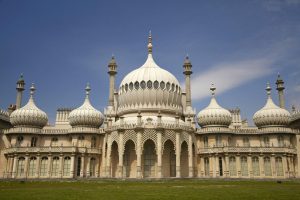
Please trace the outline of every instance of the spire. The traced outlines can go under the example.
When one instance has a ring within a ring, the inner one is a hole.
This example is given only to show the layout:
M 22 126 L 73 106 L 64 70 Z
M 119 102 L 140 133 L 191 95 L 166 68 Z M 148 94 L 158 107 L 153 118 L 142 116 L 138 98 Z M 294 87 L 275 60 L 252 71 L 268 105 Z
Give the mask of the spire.
M 279 73 L 278 74 L 276 83 L 277 87 L 276 89 L 278 92 L 279 104 L 281 108 L 285 108 L 284 92 L 285 87 L 284 86 L 284 82 Z
M 17 92 L 16 105 L 16 109 L 17 109 L 21 108 L 23 92 L 25 89 L 25 83 L 24 78 L 22 72 L 21 74 L 16 84 L 17 84 L 16 88 Z
M 266 89 L 268 98 L 271 98 L 271 93 L 272 87 L 271 89 L 270 84 L 268 81 Z
M 91 90 L 90 85 L 88 82 L 85 89 L 86 93 L 86 99 L 89 99 L 89 95 Z
M 189 58 L 188 53 L 185 58 L 183 66 L 184 70 L 183 74 L 187 75 L 191 75 L 192 73 L 192 65 Z
M 148 47 L 147 45 L 148 49 L 148 54 L 152 54 L 152 37 L 151 30 L 149 31 L 148 42 Z
M 213 97 L 215 97 L 215 92 L 216 88 L 213 83 L 212 83 L 210 88 L 212 96 Z
M 30 88 L 30 98 L 33 98 L 34 96 L 35 91 L 35 89 L 36 91 L 35 86 L 33 82 Z

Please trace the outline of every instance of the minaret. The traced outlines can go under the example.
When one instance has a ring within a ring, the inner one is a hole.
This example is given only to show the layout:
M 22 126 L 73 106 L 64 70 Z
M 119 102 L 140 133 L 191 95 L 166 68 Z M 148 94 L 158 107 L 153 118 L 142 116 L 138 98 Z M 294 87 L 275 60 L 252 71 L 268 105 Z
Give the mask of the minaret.
M 277 88 L 276 88 L 278 92 L 279 102 L 280 109 L 281 108 L 285 109 L 284 91 L 285 87 L 284 86 L 284 82 L 281 77 L 279 73 L 278 74 L 277 80 L 276 82 Z
M 149 31 L 148 42 L 148 47 L 147 45 L 148 50 L 148 54 L 152 54 L 152 46 L 153 48 L 152 43 L 152 36 L 151 31 Z
M 186 110 L 188 111 L 192 111 L 191 96 L 191 90 L 190 81 L 190 77 L 192 73 L 192 65 L 189 59 L 188 55 L 187 55 L 184 62 L 183 66 L 184 70 L 183 74 L 185 74 L 185 82 L 186 98 Z
M 113 55 L 108 65 L 109 71 L 108 70 L 109 78 L 109 101 L 108 105 L 109 109 L 113 108 L 114 106 L 114 98 L 115 82 L 115 76 L 117 73 L 117 64 L 115 60 L 115 58 Z
M 17 84 L 16 91 L 17 89 L 16 105 L 16 109 L 19 109 L 21 106 L 22 102 L 22 98 L 23 92 L 25 89 L 24 90 L 25 82 L 23 78 L 23 74 L 21 74 L 19 80 L 18 79 Z

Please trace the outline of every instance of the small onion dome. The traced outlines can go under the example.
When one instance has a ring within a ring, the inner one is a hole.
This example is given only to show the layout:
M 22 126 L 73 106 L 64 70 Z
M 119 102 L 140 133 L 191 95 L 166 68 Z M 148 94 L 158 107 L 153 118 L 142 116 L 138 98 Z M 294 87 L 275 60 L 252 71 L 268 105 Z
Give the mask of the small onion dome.
M 86 97 L 84 103 L 78 108 L 71 111 L 68 118 L 69 120 L 70 125 L 73 127 L 79 127 L 77 126 L 84 127 L 90 127 L 99 128 L 102 124 L 104 120 L 104 118 L 101 112 L 95 109 L 91 104 L 89 98 L 90 88 L 89 84 L 87 84 L 86 89 Z
M 35 88 L 33 83 L 30 89 L 30 97 L 28 103 L 23 107 L 14 111 L 10 116 L 10 120 L 11 124 L 15 127 L 32 127 L 41 128 L 45 126 L 47 124 L 48 120 L 47 114 L 36 106 L 34 100 L 34 94 Z
M 215 91 L 216 89 L 212 83 L 212 87 L 210 89 L 212 92 L 212 97 L 210 103 L 206 108 L 199 112 L 197 116 L 198 122 L 198 124 L 202 127 L 227 127 L 231 124 L 232 118 L 232 117 L 231 113 L 227 110 L 221 107 L 217 102 L 215 98 Z
M 253 119 L 254 122 L 257 127 L 261 128 L 269 126 L 286 126 L 290 123 L 289 122 L 291 116 L 290 113 L 286 110 L 275 105 L 271 97 L 271 88 L 268 82 L 266 90 L 267 92 L 267 101 L 264 107 L 258 111 L 254 114 Z

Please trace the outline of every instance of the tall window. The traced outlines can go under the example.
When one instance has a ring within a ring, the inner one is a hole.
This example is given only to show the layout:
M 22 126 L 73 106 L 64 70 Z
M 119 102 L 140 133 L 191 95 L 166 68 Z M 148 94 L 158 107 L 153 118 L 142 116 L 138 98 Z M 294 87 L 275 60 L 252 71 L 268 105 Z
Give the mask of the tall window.
M 51 145 L 54 146 L 58 146 L 58 139 L 59 138 L 55 137 L 51 139 Z
M 229 172 L 230 176 L 236 176 L 237 175 L 236 166 L 236 161 L 235 156 L 234 158 L 233 156 L 229 158 Z
M 282 158 L 280 157 L 276 157 L 275 162 L 276 172 L 277 176 L 283 176 L 284 175 L 283 168 Z
M 208 137 L 206 136 L 204 136 L 204 147 L 208 147 Z
M 264 140 L 264 145 L 265 147 L 269 147 L 270 145 L 269 141 L 269 137 L 265 136 L 263 140 Z
M 95 175 L 96 160 L 95 158 L 91 158 L 90 163 L 90 176 L 94 177 Z
M 17 175 L 19 177 L 20 177 L 24 176 L 25 170 L 25 158 L 24 157 L 20 157 L 18 160 Z
M 260 176 L 260 171 L 259 162 L 259 158 L 257 157 L 253 157 L 252 160 L 252 164 L 253 176 Z
M 70 157 L 65 157 L 64 159 L 63 172 L 63 176 L 70 176 L 70 170 L 71 166 L 70 168 L 71 162 L 71 161 Z
M 284 140 L 282 135 L 281 135 L 277 137 L 278 142 L 278 146 L 281 147 L 285 146 L 284 145 Z
M 53 177 L 57 177 L 59 173 L 59 157 L 54 157 L 52 163 L 52 169 L 51 176 Z
M 96 137 L 94 135 L 91 139 L 91 148 L 96 148 Z
M 17 146 L 21 146 L 21 145 L 23 141 L 23 136 L 18 136 L 17 139 Z
M 31 140 L 31 147 L 36 147 L 37 141 L 37 137 L 32 137 Z
M 222 146 L 222 140 L 221 135 L 216 135 L 216 146 L 218 147 Z
M 242 158 L 241 156 L 241 175 L 244 176 L 248 176 L 248 166 L 247 157 L 243 156 Z
M 271 167 L 270 157 L 265 157 L 264 160 L 264 166 L 265 176 L 272 176 L 272 172 Z
M 228 146 L 233 146 L 232 138 L 230 137 L 228 137 Z
M 243 140 L 243 146 L 245 147 L 249 147 L 250 145 L 249 138 L 248 137 L 244 137 Z
M 47 176 L 47 175 L 48 171 L 47 173 L 48 167 L 48 158 L 47 157 L 43 157 L 40 164 L 40 176 L 44 177 Z
M 84 139 L 84 135 L 83 137 L 82 135 L 78 137 L 79 145 L 80 147 L 81 145 L 81 147 L 85 145 L 83 143 Z
M 31 157 L 29 163 L 29 174 L 28 175 L 32 177 L 35 176 L 36 168 L 36 164 L 37 160 L 36 157 Z
M 209 158 L 205 157 L 207 158 L 204 158 L 204 166 L 205 176 L 209 176 L 210 175 L 209 171 L 210 173 L 209 164 Z

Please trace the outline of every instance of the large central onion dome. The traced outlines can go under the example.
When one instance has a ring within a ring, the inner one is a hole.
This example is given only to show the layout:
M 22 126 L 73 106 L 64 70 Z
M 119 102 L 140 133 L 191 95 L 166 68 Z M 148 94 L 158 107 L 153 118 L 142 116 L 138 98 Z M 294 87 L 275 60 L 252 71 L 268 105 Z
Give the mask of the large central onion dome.
M 138 111 L 143 111 L 150 112 L 154 111 L 156 114 L 159 109 L 162 112 L 176 114 L 174 113 L 181 114 L 182 112 L 181 95 L 181 90 L 180 85 L 178 81 L 174 75 L 158 66 L 153 59 L 152 54 L 152 38 L 150 34 L 149 38 L 148 51 L 148 57 L 146 61 L 142 66 L 126 75 L 122 81 L 119 88 L 119 106 L 118 111 L 120 115 L 128 113 L 135 113 Z
M 213 86 L 209 89 L 212 91 L 212 97 L 210 103 L 206 108 L 199 112 L 197 117 L 199 125 L 204 128 L 207 127 L 227 127 L 231 124 L 232 118 L 232 117 L 231 113 L 227 110 L 221 107 L 217 102 L 215 96 L 215 90 L 216 88 L 212 85 Z
M 10 120 L 11 124 L 15 127 L 28 127 L 41 128 L 45 126 L 47 124 L 48 120 L 47 114 L 36 106 L 34 100 L 34 94 L 35 88 L 33 83 L 30 89 L 30 97 L 28 103 L 23 107 L 14 111 L 10 116 Z
M 276 126 L 283 127 L 288 125 L 291 117 L 290 113 L 286 110 L 275 105 L 271 97 L 271 88 L 269 84 L 268 84 L 266 89 L 268 97 L 265 106 L 254 114 L 253 119 L 254 122 L 257 127 L 260 128 L 272 126 Z
M 73 110 L 69 115 L 68 120 L 69 118 L 69 122 L 72 127 L 86 127 L 99 128 L 102 124 L 104 120 L 103 114 L 99 111 L 94 108 L 91 104 L 89 98 L 90 88 L 89 83 L 86 87 L 86 97 L 84 102 L 83 105 L 78 108 Z

